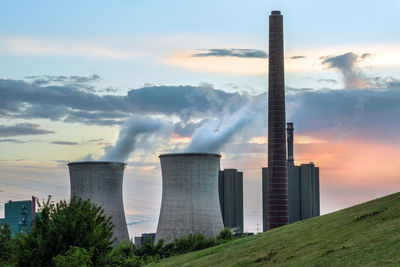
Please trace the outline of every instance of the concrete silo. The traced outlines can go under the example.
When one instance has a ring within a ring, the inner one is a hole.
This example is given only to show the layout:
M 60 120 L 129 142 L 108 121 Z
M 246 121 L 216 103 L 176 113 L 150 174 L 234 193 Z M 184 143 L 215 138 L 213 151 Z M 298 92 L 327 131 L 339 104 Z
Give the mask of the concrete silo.
M 218 186 L 218 178 L 220 162 L 220 155 L 211 153 L 174 153 L 160 155 L 160 159 L 162 172 L 162 200 L 160 214 L 155 241 L 163 239 L 168 243 L 172 242 L 176 238 L 185 237 L 191 233 L 200 233 L 208 237 L 215 237 L 224 228 L 219 201 Z
M 107 215 L 112 217 L 112 221 L 115 226 L 114 231 L 114 236 L 116 239 L 115 246 L 123 240 L 129 241 L 129 236 L 125 217 L 122 194 L 123 176 L 126 164 L 120 162 L 98 161 L 86 161 L 84 162 L 72 162 L 68 164 L 70 174 L 71 192 L 71 197 L 74 195 L 83 199 L 89 199 L 93 202 L 102 207 Z

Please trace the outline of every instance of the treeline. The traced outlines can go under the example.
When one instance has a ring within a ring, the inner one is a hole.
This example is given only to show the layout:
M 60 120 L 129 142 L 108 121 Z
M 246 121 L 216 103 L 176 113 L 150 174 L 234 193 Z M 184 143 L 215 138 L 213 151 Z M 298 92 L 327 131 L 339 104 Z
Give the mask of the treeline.
M 103 210 L 88 200 L 84 200 L 73 197 L 70 202 L 62 201 L 55 204 L 50 198 L 42 204 L 38 203 L 40 215 L 36 217 L 31 231 L 19 233 L 12 237 L 8 225 L 0 225 L 0 266 L 140 266 L 172 256 L 203 249 L 233 240 L 233 235 L 230 229 L 223 229 L 216 238 L 206 238 L 201 234 L 191 234 L 185 238 L 176 239 L 171 243 L 167 244 L 161 239 L 155 246 L 150 239 L 146 240 L 145 244 L 135 249 L 132 242 L 127 243 L 123 242 L 119 246 L 113 247 L 114 240 L 113 235 L 113 225 L 110 217 L 106 216 Z

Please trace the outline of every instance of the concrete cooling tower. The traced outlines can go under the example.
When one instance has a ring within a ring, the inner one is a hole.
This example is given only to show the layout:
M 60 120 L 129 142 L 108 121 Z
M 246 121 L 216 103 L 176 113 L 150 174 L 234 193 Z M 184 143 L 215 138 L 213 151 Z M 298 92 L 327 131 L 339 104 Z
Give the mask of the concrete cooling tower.
M 208 237 L 216 237 L 224 227 L 220 207 L 218 189 L 218 178 L 220 163 L 220 155 L 209 153 L 175 153 L 160 155 L 161 168 L 162 172 L 162 200 L 160 214 L 155 241 L 163 239 L 168 243 L 172 242 L 176 238 L 185 237 L 191 233 L 200 233 Z
M 116 238 L 115 245 L 119 244 L 123 240 L 129 241 L 129 237 L 124 210 L 122 192 L 123 176 L 126 163 L 120 163 L 122 162 L 92 161 L 94 162 L 72 162 L 68 164 L 70 174 L 71 192 L 71 197 L 74 195 L 83 199 L 89 199 L 98 205 L 102 207 L 107 215 L 112 217 L 112 221 L 115 226 L 114 231 L 114 237 Z

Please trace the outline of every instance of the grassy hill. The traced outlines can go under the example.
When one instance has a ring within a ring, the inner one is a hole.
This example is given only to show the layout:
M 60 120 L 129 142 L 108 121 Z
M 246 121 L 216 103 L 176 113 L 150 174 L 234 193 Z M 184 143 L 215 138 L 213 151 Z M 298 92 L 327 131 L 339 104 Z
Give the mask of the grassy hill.
M 229 243 L 203 250 L 165 259 L 150 266 L 265 266 L 278 264 L 282 266 L 385 266 L 389 265 L 400 266 L 400 192 L 371 201 L 326 215 L 298 222 L 264 233 L 233 241 Z

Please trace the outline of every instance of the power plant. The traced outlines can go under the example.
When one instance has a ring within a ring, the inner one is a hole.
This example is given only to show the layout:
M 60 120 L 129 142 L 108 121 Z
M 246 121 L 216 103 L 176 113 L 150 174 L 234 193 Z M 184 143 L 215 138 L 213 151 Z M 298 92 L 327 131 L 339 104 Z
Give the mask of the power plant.
M 286 151 L 286 140 L 285 125 L 286 121 L 285 114 L 285 93 L 284 70 L 283 22 L 283 17 L 280 11 L 272 11 L 269 17 L 269 64 L 268 87 L 268 176 L 267 183 L 268 197 L 266 203 L 267 209 L 267 229 L 273 229 L 280 226 L 288 224 L 289 220 L 288 207 L 288 181 Z
M 105 161 L 85 161 L 83 162 L 72 162 L 68 164 L 70 176 L 71 194 L 71 198 L 74 196 L 84 199 L 89 199 L 96 204 L 102 207 L 107 215 L 112 217 L 112 221 L 115 226 L 114 231 L 114 236 L 116 240 L 114 244 L 117 245 L 123 240 L 130 241 L 126 221 L 123 202 L 122 190 L 124 170 L 126 165 L 126 163 Z
M 156 243 L 161 239 L 168 243 L 193 233 L 199 233 L 208 238 L 217 236 L 224 227 L 237 228 L 241 234 L 244 230 L 243 215 L 243 172 L 239 172 L 235 169 L 225 169 L 220 172 L 220 153 L 173 153 L 159 155 L 162 174 L 162 201 L 156 234 L 144 234 L 140 237 L 135 238 L 135 244 L 139 247 L 149 238 Z M 262 192 L 263 230 L 267 231 L 283 225 L 316 216 L 320 214 L 319 168 L 312 163 L 296 166 L 294 162 L 293 135 L 294 128 L 293 123 L 287 123 L 286 130 L 284 64 L 283 19 L 280 11 L 272 11 L 269 17 L 269 63 L 268 86 L 268 168 L 262 168 Z M 83 161 L 69 163 L 71 198 L 74 196 L 90 200 L 102 207 L 107 215 L 113 217 L 115 246 L 123 240 L 130 241 L 125 217 L 122 188 L 125 163 L 110 161 Z M 2 222 L 13 221 L 15 230 L 19 230 L 31 227 L 35 212 L 34 198 L 31 202 L 11 202 L 6 205 L 6 219 L 0 220 Z M 21 211 L 22 217 L 14 214 Z M 18 222 L 21 227 L 17 229 Z
M 293 140 L 294 136 L 293 132 L 294 130 L 293 123 L 289 122 L 287 126 L 288 163 L 288 191 L 289 223 L 291 223 L 320 215 L 320 202 L 319 179 L 319 168 L 315 167 L 314 163 L 302 164 L 300 166 L 296 166 L 294 162 L 294 157 Z M 262 168 L 262 187 L 263 209 L 263 231 L 268 231 L 268 209 L 267 202 L 269 198 L 268 181 L 268 176 L 269 168 Z
M 218 178 L 220 163 L 220 155 L 212 153 L 174 153 L 170 154 L 163 154 L 159 156 L 161 164 L 162 178 L 162 201 L 155 242 L 163 238 L 168 244 L 178 238 L 185 237 L 192 233 L 200 233 L 208 238 L 217 236 L 220 231 L 224 228 L 219 201 L 218 184 Z

